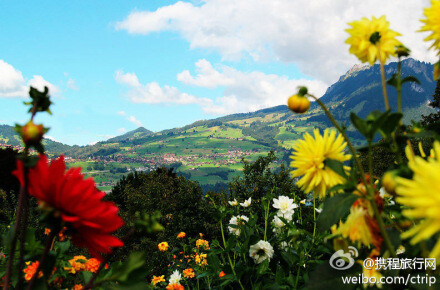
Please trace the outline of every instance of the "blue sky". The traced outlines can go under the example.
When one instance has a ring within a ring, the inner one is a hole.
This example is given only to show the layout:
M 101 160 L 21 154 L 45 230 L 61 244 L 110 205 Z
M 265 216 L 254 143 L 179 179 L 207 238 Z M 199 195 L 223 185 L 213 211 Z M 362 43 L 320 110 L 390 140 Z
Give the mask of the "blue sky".
M 34 1 L 0 1 L 0 124 L 24 123 L 28 117 L 23 103 L 29 85 L 41 86 L 49 85 L 53 99 L 53 116 L 41 114 L 36 120 L 50 127 L 49 136 L 63 143 L 84 145 L 115 136 L 142 126 L 154 131 L 183 126 L 200 119 L 208 119 L 236 112 L 246 112 L 282 104 L 298 85 L 305 84 L 317 95 L 322 95 L 326 88 L 358 61 L 349 55 L 344 43 L 346 23 L 365 16 L 388 14 L 394 8 L 390 3 L 377 8 L 378 0 L 360 4 L 355 1 L 319 1 L 299 1 L 281 0 L 277 2 L 253 0 L 231 1 L 219 0 L 178 2 L 174 1 Z M 401 40 L 413 49 L 415 58 L 431 61 L 434 56 L 425 53 L 427 45 L 420 40 L 424 37 L 413 32 L 419 27 L 417 11 L 421 14 L 425 1 L 408 0 L 408 7 L 387 17 L 393 27 L 404 35 Z

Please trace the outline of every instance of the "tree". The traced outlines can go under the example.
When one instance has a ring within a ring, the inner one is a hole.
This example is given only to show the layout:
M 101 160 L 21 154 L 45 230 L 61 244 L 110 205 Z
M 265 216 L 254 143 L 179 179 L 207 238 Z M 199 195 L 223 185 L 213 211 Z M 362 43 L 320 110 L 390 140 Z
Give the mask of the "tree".
M 0 149 L 0 214 L 0 222 L 2 225 L 6 225 L 10 223 L 14 216 L 14 210 L 17 204 L 19 189 L 19 183 L 15 176 L 12 175 L 12 171 L 16 169 L 16 160 L 18 153 L 10 148 L 5 149 Z
M 134 236 L 131 240 L 127 241 L 125 253 L 136 250 L 145 250 L 150 258 L 147 263 L 158 272 L 166 268 L 165 261 L 156 248 L 159 243 L 165 241 L 172 245 L 177 243 L 176 235 L 183 230 L 189 237 L 195 237 L 202 233 L 209 239 L 217 237 L 218 225 L 213 218 L 214 212 L 213 206 L 205 199 L 198 183 L 188 180 L 182 176 L 178 176 L 173 170 L 162 167 L 148 173 L 131 173 L 119 181 L 107 198 L 117 204 L 120 210 L 121 217 L 127 222 L 135 220 L 136 212 L 152 214 L 158 211 L 162 216 L 159 221 L 166 229 L 155 236 Z M 115 259 L 125 258 L 124 253 Z M 120 235 L 124 235 L 127 229 L 123 229 Z
M 426 116 L 422 116 L 422 125 L 426 127 L 428 129 L 434 131 L 439 134 L 440 134 L 440 78 L 437 82 L 436 88 L 433 96 L 433 100 L 429 104 L 430 106 L 437 110 L 437 112 Z

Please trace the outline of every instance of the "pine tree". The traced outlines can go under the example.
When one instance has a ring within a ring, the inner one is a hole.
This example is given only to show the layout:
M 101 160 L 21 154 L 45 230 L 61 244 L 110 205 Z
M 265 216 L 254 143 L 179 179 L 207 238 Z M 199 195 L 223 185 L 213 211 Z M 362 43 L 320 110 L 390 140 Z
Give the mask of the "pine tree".
M 422 116 L 422 122 L 421 120 L 422 125 L 426 127 L 428 129 L 436 132 L 440 135 L 440 78 L 437 82 L 436 88 L 433 97 L 433 101 L 430 102 L 429 105 L 430 106 L 437 110 L 437 112 L 426 116 Z

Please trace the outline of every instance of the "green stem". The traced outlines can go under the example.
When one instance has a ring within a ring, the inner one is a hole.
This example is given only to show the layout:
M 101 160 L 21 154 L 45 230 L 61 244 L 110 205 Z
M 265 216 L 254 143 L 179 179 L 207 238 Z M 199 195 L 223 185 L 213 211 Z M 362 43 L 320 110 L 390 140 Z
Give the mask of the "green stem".
M 229 253 L 227 251 L 226 255 L 227 253 L 228 260 L 232 271 L 235 277 L 236 277 L 239 284 L 242 290 L 244 290 L 245 289 L 242 284 L 239 278 L 237 277 L 234 266 L 230 257 Z M 220 225 L 222 237 L 224 247 L 227 248 L 226 243 L 222 221 L 221 219 L 220 221 Z
M 299 280 L 299 276 L 302 262 L 300 261 L 298 268 L 296 277 L 295 286 L 295 287 L 293 288 L 298 289 L 297 287 Z
M 314 194 L 313 197 L 313 214 L 314 222 L 313 237 L 312 242 L 313 244 L 315 240 L 316 228 L 316 206 L 315 208 L 316 202 L 316 198 Z
M 395 258 L 397 257 L 395 252 L 394 247 L 386 231 L 385 225 L 381 215 L 377 207 L 373 194 L 373 198 L 369 200 L 371 205 L 372 206 L 375 217 L 378 223 L 379 228 L 383 239 L 386 246 L 391 256 Z
M 265 211 L 265 223 L 264 238 L 265 242 L 267 239 L 267 231 L 268 219 L 269 213 L 270 203 L 270 199 L 267 204 L 267 207 Z
M 370 178 L 370 186 L 373 187 L 373 168 L 372 151 L 372 145 L 371 140 L 368 140 L 368 167 Z
M 401 77 L 401 60 L 399 56 L 398 60 L 397 75 L 397 82 L 396 87 L 398 99 L 397 100 L 398 112 L 401 113 L 402 111 L 402 104 L 401 100 L 402 96 L 401 91 L 402 86 Z
M 382 87 L 384 97 L 385 109 L 388 110 L 389 110 L 389 104 L 387 92 L 386 85 L 385 72 L 384 68 L 384 64 L 381 59 L 381 55 L 380 48 L 378 48 L 378 59 L 379 59 L 381 75 Z
M 394 248 L 386 231 L 384 223 L 380 213 L 375 202 L 374 196 L 374 192 L 373 188 L 368 185 L 365 178 L 365 172 L 362 167 L 361 163 L 351 142 L 345 132 L 339 125 L 323 102 L 319 100 L 319 99 L 312 95 L 308 94 L 311 97 L 317 101 L 317 102 L 322 108 L 337 130 L 341 133 L 344 138 L 355 161 L 355 163 L 360 173 L 362 182 L 366 186 L 368 193 L 370 197 L 370 202 L 372 206 L 376 220 L 377 220 L 380 231 L 386 245 L 389 251 L 393 257 L 396 257 L 395 253 Z

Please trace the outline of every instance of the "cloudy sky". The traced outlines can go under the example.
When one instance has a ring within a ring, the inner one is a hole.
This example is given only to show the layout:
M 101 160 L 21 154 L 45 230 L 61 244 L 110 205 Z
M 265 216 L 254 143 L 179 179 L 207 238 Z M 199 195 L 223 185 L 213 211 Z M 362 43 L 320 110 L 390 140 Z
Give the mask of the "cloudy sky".
M 199 119 L 208 119 L 231 113 L 252 111 L 285 103 L 288 96 L 300 85 L 307 85 L 311 92 L 319 96 L 352 66 L 360 62 L 348 53 L 348 47 L 345 43 L 347 23 L 365 17 L 386 15 L 393 29 L 401 33 L 400 40 L 413 51 L 413 58 L 433 62 L 435 54 L 426 52 L 429 45 L 422 41 L 426 34 L 416 32 L 421 26 L 419 21 L 430 0 L 241 0 L 171 1 L 165 0 L 131 1 L 12 1 L 0 0 L 0 124 L 24 123 L 27 119 L 22 101 L 26 100 L 29 85 L 41 88 L 48 85 L 54 102 L 53 116 L 42 115 L 36 120 L 50 127 L 49 137 L 65 143 L 84 145 L 118 135 L 142 126 L 154 131 L 183 126 Z

